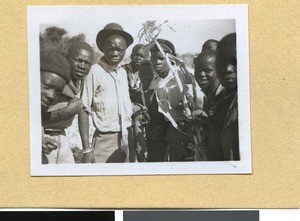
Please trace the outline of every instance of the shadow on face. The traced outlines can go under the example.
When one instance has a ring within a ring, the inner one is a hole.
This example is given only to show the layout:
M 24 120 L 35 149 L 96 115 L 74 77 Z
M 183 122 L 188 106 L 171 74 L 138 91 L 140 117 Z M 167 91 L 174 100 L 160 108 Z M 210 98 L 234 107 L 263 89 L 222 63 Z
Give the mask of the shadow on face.
M 67 82 L 60 76 L 52 72 L 50 72 L 42 71 L 40 77 L 41 75 L 41 104 L 42 112 L 46 112 L 48 108 L 61 94 Z
M 216 56 L 217 63 L 216 68 L 217 66 L 217 74 L 219 79 L 221 83 L 227 91 L 236 90 L 237 86 L 237 68 L 236 47 L 236 34 L 234 33 L 226 36 L 221 40 L 218 46 L 217 51 L 217 58 Z
M 150 62 L 148 61 L 142 63 L 139 69 L 139 76 L 144 88 L 149 88 L 149 87 L 151 83 L 154 79 L 154 76 L 155 72 Z
M 194 60 L 195 68 L 195 78 L 199 86 L 205 91 L 210 89 L 213 85 L 218 84 L 219 84 L 219 82 L 217 78 L 216 67 L 216 52 L 212 50 L 206 50 L 198 55 L 198 57 Z
M 147 57 L 147 55 L 143 48 L 140 48 L 138 49 L 132 52 L 134 53 L 131 54 L 131 58 L 133 65 L 137 66 L 137 67 L 141 65 L 141 64 Z
M 152 50 L 151 53 L 151 62 L 155 71 L 159 76 L 159 77 L 164 78 L 167 76 L 170 69 L 166 61 L 166 60 L 162 54 L 159 50 Z
M 85 49 L 79 48 L 68 55 L 68 61 L 70 65 L 71 72 L 71 76 L 72 80 L 81 80 L 89 73 L 93 60 L 93 53 L 90 51 Z
M 116 35 L 112 35 L 105 40 L 104 45 L 104 51 L 103 49 L 105 61 L 110 65 L 117 65 L 121 62 L 125 55 L 126 51 L 126 42 L 124 38 L 120 36 Z

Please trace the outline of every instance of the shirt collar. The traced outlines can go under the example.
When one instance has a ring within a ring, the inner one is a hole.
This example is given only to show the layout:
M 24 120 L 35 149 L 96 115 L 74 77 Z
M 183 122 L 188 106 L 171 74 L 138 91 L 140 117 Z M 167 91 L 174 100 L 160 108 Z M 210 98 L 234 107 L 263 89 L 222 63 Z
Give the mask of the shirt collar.
M 220 83 L 217 89 L 216 88 L 215 96 L 219 95 L 224 89 L 224 88 Z
M 72 80 L 71 80 L 68 86 L 71 88 L 75 95 L 78 94 L 79 94 L 80 90 L 82 86 L 82 82 L 83 81 L 79 80 L 79 89 L 75 86 Z
M 65 86 L 62 93 L 63 95 L 70 98 L 74 98 L 77 93 L 76 92 L 75 90 L 74 92 L 74 88 L 69 84 Z
M 109 72 L 112 71 L 118 71 L 121 67 L 121 66 L 119 63 L 116 68 L 112 68 L 105 60 L 104 62 L 104 57 L 101 57 L 99 61 L 99 65 L 103 67 L 105 71 Z
M 127 68 L 131 71 L 129 72 L 133 72 L 132 67 L 131 61 L 128 65 L 127 63 Z

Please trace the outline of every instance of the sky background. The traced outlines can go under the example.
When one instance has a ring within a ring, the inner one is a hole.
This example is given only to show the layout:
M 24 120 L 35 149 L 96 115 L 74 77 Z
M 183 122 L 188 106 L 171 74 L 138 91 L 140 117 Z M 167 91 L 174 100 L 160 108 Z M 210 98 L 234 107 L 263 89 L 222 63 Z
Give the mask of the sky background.
M 164 38 L 170 40 L 175 45 L 176 51 L 179 54 L 189 53 L 196 54 L 200 52 L 203 44 L 206 40 L 211 39 L 219 40 L 226 35 L 235 31 L 235 19 L 218 19 L 214 20 L 168 20 L 167 25 L 173 28 L 171 29 L 164 25 L 160 34 L 159 33 L 159 38 Z M 40 27 L 40 32 L 43 32 L 47 28 L 53 26 L 65 29 L 71 37 L 78 34 L 83 33 L 86 35 L 86 41 L 91 45 L 95 44 L 95 40 L 98 32 L 107 24 L 111 22 L 119 23 L 123 28 L 126 31 L 132 35 L 134 39 L 134 43 L 127 49 L 127 55 L 129 55 L 133 46 L 139 42 L 138 33 L 143 26 L 141 25 L 148 20 L 141 18 L 142 19 L 124 18 L 121 16 L 117 19 L 112 19 L 110 15 L 110 18 L 92 21 L 87 19 L 81 20 L 76 22 L 43 24 Z M 162 23 L 166 20 L 157 20 L 157 25 Z

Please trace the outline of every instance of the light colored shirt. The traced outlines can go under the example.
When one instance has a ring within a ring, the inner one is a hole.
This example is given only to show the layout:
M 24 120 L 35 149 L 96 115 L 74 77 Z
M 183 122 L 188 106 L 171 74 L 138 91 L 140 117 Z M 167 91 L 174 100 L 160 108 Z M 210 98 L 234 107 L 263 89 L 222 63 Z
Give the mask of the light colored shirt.
M 127 75 L 125 70 L 119 65 L 115 70 L 111 69 L 107 63 L 101 59 L 98 63 L 93 65 L 89 73 L 83 81 L 81 98 L 84 106 L 88 109 L 91 108 L 91 113 L 94 125 L 100 132 L 124 132 L 124 130 L 132 124 L 131 118 L 132 112 L 132 106 L 129 94 Z

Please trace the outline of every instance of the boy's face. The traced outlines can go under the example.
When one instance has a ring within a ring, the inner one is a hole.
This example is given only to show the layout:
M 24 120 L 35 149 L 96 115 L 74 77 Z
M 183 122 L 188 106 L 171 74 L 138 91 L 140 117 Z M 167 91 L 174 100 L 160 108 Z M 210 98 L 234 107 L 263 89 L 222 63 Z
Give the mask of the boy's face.
M 107 63 L 111 65 L 117 65 L 121 62 L 125 55 L 126 51 L 126 42 L 124 38 L 120 36 L 114 35 L 109 37 L 105 40 L 104 47 L 104 57 Z
M 135 51 L 135 52 L 131 54 L 132 63 L 137 66 L 138 66 L 146 59 L 146 55 L 143 49 L 141 48 Z
M 144 88 L 145 88 L 145 89 L 149 87 L 154 78 L 154 71 L 152 67 L 146 66 L 142 66 L 141 68 L 140 66 L 139 72 L 139 76 Z
M 201 88 L 205 90 L 206 89 L 210 88 L 210 86 L 212 86 L 217 79 L 216 69 L 215 64 L 215 56 L 211 55 L 212 56 L 201 56 L 199 60 L 198 58 L 196 65 L 195 63 L 195 77 L 197 82 Z
M 167 76 L 170 69 L 164 57 L 161 53 L 160 51 L 156 50 L 152 51 L 151 52 L 151 62 L 155 71 L 161 78 L 165 78 Z
M 70 65 L 71 71 L 71 78 L 74 80 L 80 80 L 84 78 L 89 72 L 93 61 L 93 55 L 90 51 L 83 49 L 78 49 L 68 56 L 68 61 Z
M 48 108 L 61 94 L 63 90 L 63 89 L 67 82 L 63 78 L 56 74 L 51 72 L 42 72 L 40 76 L 41 76 L 41 104 L 42 112 L 46 112 Z
M 227 91 L 233 90 L 236 89 L 237 85 L 237 63 L 236 58 L 229 57 L 223 56 L 221 55 L 218 62 L 217 63 L 217 74 L 221 84 L 222 84 Z

